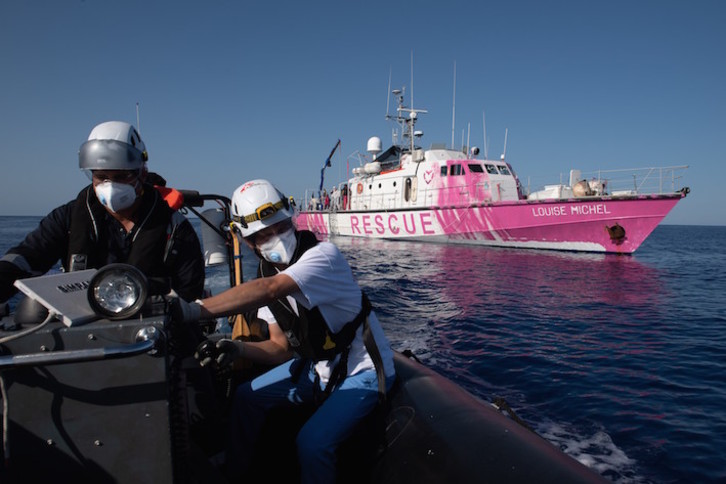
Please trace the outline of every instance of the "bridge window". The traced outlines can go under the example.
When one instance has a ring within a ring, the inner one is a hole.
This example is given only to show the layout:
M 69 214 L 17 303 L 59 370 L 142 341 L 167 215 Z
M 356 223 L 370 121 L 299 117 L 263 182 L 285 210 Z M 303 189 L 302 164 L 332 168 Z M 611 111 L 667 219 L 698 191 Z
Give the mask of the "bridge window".
M 481 165 L 479 164 L 468 164 L 469 171 L 472 173 L 483 173 L 483 169 Z
M 447 175 L 447 166 L 443 165 L 445 166 L 441 166 L 441 168 L 440 173 L 442 177 L 448 176 Z
M 490 164 L 486 164 L 485 166 L 487 173 L 496 175 L 499 174 L 499 173 L 495 165 Z
M 454 164 L 456 165 L 451 165 L 451 175 L 453 176 L 462 175 L 463 173 L 462 165 L 458 164 Z
M 502 165 L 498 166 L 500 173 L 504 175 L 511 175 L 510 171 L 509 170 L 506 166 L 500 166 Z

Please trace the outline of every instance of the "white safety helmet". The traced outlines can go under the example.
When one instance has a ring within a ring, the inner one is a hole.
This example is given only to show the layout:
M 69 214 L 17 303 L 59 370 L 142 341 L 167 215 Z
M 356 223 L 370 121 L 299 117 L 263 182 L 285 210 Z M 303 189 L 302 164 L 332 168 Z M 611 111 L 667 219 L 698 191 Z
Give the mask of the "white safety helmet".
M 140 170 L 149 158 L 144 144 L 135 128 L 128 123 L 119 121 L 108 121 L 100 124 L 93 128 L 86 142 L 81 145 L 79 152 L 79 167 L 83 170 Z
M 257 179 L 248 182 L 238 187 L 233 194 L 231 211 L 233 223 L 239 229 L 242 236 L 246 238 L 265 228 L 285 220 L 291 219 L 294 211 L 290 208 L 288 198 L 277 189 L 267 180 Z

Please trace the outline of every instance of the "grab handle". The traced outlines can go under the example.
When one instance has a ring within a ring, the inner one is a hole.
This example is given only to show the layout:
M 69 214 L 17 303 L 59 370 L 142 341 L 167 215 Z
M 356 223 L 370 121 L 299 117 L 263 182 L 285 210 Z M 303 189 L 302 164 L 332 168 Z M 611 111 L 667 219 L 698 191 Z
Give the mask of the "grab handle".
M 156 351 L 156 345 L 160 338 L 162 333 L 153 326 L 149 326 L 139 330 L 136 335 L 136 343 L 122 346 L 97 348 L 82 350 L 75 350 L 17 355 L 0 356 L 0 370 L 11 368 L 33 366 L 45 366 L 70 363 L 115 359 L 134 356 L 148 352 L 152 354 Z

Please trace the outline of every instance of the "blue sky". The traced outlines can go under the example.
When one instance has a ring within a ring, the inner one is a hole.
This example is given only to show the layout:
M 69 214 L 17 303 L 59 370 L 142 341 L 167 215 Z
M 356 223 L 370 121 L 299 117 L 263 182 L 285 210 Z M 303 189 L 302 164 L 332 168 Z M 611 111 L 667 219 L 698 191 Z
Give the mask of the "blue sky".
M 326 186 L 345 176 L 347 156 L 358 150 L 364 152 L 370 135 L 390 142 L 391 126 L 385 120 L 389 72 L 394 86 L 410 89 L 413 70 L 414 106 L 429 110 L 416 127 L 424 131 L 423 144 L 451 142 L 454 72 L 456 63 L 455 143 L 460 145 L 463 131 L 471 128 L 471 144 L 482 146 L 484 112 L 490 158 L 502 152 L 507 128 L 507 158 L 521 177 L 557 179 L 574 167 L 585 171 L 634 167 L 689 165 L 685 181 L 692 191 L 666 219 L 664 223 L 726 225 L 721 193 L 726 174 L 726 2 L 718 0 L 539 1 L 535 0 L 416 2 L 184 1 L 4 0 L 0 4 L 0 161 L 0 215 L 42 215 L 74 197 L 89 180 L 77 169 L 77 150 L 95 124 L 111 119 L 136 123 L 136 103 L 140 108 L 140 130 L 150 155 L 149 168 L 165 176 L 171 186 L 227 195 L 247 179 L 267 178 L 294 197 L 319 184 L 320 168 L 338 138 L 343 142 L 326 174 Z

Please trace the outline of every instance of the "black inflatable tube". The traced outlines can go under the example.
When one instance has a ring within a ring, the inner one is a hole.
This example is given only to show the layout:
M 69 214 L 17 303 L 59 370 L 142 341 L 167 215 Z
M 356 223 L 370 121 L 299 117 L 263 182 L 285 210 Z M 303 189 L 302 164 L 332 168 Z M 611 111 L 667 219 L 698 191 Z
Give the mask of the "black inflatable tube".
M 475 397 L 449 380 L 397 352 L 395 362 L 400 384 L 390 396 L 391 407 L 387 419 L 386 448 L 372 470 L 372 482 L 390 483 L 407 482 L 429 482 L 556 483 L 578 483 L 607 482 L 605 479 L 539 436 Z

